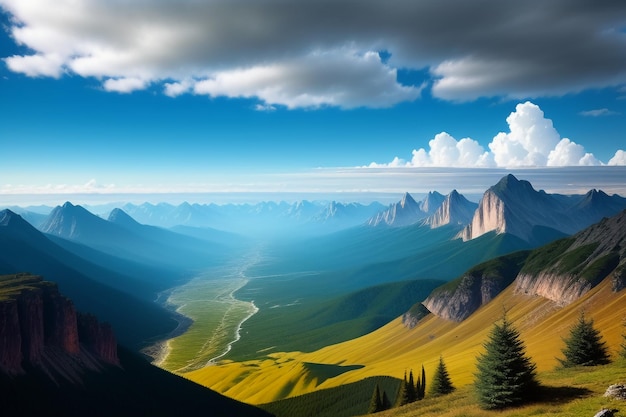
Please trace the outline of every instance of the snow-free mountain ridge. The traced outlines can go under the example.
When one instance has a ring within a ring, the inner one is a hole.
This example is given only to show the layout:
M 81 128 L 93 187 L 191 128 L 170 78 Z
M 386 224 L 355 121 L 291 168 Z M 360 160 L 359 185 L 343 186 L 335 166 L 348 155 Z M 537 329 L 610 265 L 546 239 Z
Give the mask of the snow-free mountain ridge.
M 538 227 L 549 228 L 565 234 L 571 234 L 598 221 L 604 216 L 614 214 L 621 209 L 626 208 L 626 198 L 615 195 L 611 197 L 592 190 L 582 198 L 563 198 L 563 196 L 549 194 L 543 191 L 536 191 L 528 181 L 518 179 L 510 173 L 485 192 L 471 221 L 458 236 L 465 240 L 470 240 L 489 232 L 508 233 L 527 241 L 532 241 Z

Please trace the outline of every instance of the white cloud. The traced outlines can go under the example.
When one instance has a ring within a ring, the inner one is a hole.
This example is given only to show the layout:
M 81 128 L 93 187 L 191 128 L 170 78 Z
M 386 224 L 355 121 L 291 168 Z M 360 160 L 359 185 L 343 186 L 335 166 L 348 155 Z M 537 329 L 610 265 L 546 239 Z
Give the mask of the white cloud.
M 193 85 L 192 81 L 186 80 L 180 82 L 164 83 L 164 94 L 170 97 L 176 97 L 180 95 L 184 94 L 190 91 Z
M 485 167 L 494 165 L 493 161 L 478 142 L 469 138 L 464 138 L 458 141 L 446 132 L 441 132 L 428 142 L 430 150 L 428 152 L 422 148 L 418 150 L 414 150 L 412 160 L 408 165 L 414 167 L 447 167 L 451 166 L 460 167 Z
M 405 162 L 397 157 L 389 164 L 373 162 L 368 166 L 372 168 L 393 167 L 500 167 L 505 168 L 585 166 L 603 165 L 592 153 L 586 152 L 583 146 L 574 142 L 567 138 L 561 138 L 550 119 L 545 118 L 543 111 L 536 105 L 530 102 L 517 104 L 515 111 L 506 118 L 510 132 L 499 132 L 488 145 L 490 151 L 486 151 L 476 140 L 465 138 L 458 141 L 446 132 L 438 133 L 429 143 L 429 150 L 422 149 L 413 150 L 411 161 Z M 626 156 L 622 151 L 618 151 L 608 164 L 613 165 L 626 165 Z
M 581 111 L 579 114 L 583 116 L 592 117 L 597 117 L 606 116 L 617 115 L 620 113 L 618 112 L 612 111 L 606 108 L 602 108 L 600 109 L 596 109 L 584 111 Z
M 614 156 L 609 160 L 608 165 L 614 166 L 617 165 L 626 165 L 626 151 L 622 150 L 617 150 Z
M 63 58 L 55 54 L 34 54 L 36 55 L 18 56 L 12 56 L 5 59 L 6 64 L 11 71 L 23 73 L 28 76 L 33 77 L 45 76 L 48 77 L 59 78 L 63 72 Z
M 536 105 L 530 102 L 517 104 L 516 110 L 509 115 L 506 120 L 510 129 L 509 133 L 502 132 L 498 133 L 489 146 L 497 165 L 505 167 L 524 166 L 545 166 L 550 152 L 558 144 L 560 136 L 554 128 L 550 119 L 546 119 L 542 110 Z
M 576 166 L 580 165 L 584 166 L 591 165 L 600 165 L 600 162 L 590 153 L 586 153 L 583 146 L 575 143 L 564 137 L 553 150 L 551 150 L 548 156 L 547 166 Z
M 144 80 L 143 89 L 152 84 L 162 85 L 164 93 L 173 96 L 186 92 L 184 80 L 205 80 L 200 89 L 207 94 L 231 97 L 258 97 L 261 101 L 293 107 L 337 106 L 347 108 L 362 106 L 384 107 L 417 98 L 416 89 L 398 84 L 395 71 L 400 68 L 428 72 L 433 95 L 448 100 L 471 100 L 488 95 L 515 98 L 565 94 L 591 88 L 616 87 L 626 83 L 626 45 L 621 27 L 626 19 L 626 10 L 620 1 L 572 3 L 568 0 L 531 0 L 507 3 L 503 8 L 501 0 L 484 0 L 480 6 L 466 0 L 437 1 L 373 0 L 327 0 L 287 2 L 281 0 L 149 1 L 73 0 L 0 0 L 0 7 L 12 16 L 8 30 L 15 41 L 30 52 L 4 59 L 10 69 L 31 76 L 59 77 L 65 73 L 121 84 L 121 80 Z M 266 69 L 277 70 L 286 78 L 271 77 L 267 89 L 252 81 Z M 382 63 L 367 56 L 383 49 L 391 55 Z M 300 78 L 301 84 L 295 85 L 295 76 L 312 78 Z
M 196 82 L 194 88 L 194 93 L 215 96 L 258 98 L 268 105 L 278 104 L 291 108 L 305 107 L 312 108 L 328 105 L 349 108 L 364 106 L 375 107 L 388 107 L 403 101 L 413 101 L 421 95 L 421 88 L 398 85 L 396 70 L 383 64 L 378 53 L 370 53 L 360 54 L 356 51 L 343 49 L 324 52 L 316 51 L 301 58 L 273 64 L 219 72 L 210 78 Z
M 255 109 L 256 111 L 267 112 L 271 112 L 276 111 L 276 107 L 272 105 L 264 104 L 257 104 L 255 105 Z
M 146 80 L 141 79 L 137 78 L 121 78 L 119 79 L 110 79 L 106 80 L 103 84 L 103 88 L 107 91 L 122 93 L 128 93 L 146 88 L 147 84 Z

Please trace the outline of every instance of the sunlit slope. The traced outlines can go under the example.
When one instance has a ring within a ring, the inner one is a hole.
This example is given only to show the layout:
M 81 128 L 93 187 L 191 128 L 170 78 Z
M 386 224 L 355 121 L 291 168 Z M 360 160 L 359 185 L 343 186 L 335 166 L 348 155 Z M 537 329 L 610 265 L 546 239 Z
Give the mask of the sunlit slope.
M 626 291 L 612 293 L 610 279 L 605 279 L 602 283 L 575 302 L 565 307 L 559 307 L 553 302 L 537 296 L 532 297 L 513 293 L 513 287 L 509 287 L 490 303 L 461 323 L 449 322 L 430 314 L 411 330 L 404 327 L 399 318 L 378 330 L 362 337 L 308 353 L 291 352 L 273 354 L 265 360 L 221 364 L 185 374 L 190 379 L 239 400 L 259 404 L 360 380 L 370 376 L 387 375 L 401 378 L 406 369 L 416 370 L 423 364 L 428 375 L 432 375 L 440 355 L 443 356 L 454 384 L 460 386 L 473 382 L 476 358 L 494 322 L 500 319 L 505 308 L 509 318 L 519 330 L 527 348 L 527 352 L 537 364 L 539 372 L 556 367 L 563 345 L 563 341 L 582 310 L 594 320 L 614 355 L 618 349 L 624 329 L 623 322 L 626 311 Z M 333 365 L 322 368 L 307 366 L 311 363 Z

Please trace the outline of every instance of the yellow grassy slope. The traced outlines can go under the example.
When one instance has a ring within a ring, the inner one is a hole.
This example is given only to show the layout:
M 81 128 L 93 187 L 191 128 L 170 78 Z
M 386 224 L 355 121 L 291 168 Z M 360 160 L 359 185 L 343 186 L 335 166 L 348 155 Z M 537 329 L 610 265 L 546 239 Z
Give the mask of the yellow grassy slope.
M 626 316 L 626 290 L 613 294 L 608 279 L 574 303 L 563 308 L 543 298 L 514 294 L 511 286 L 489 304 L 480 309 L 462 323 L 451 323 L 431 314 L 412 329 L 405 328 L 399 318 L 372 333 L 356 339 L 327 347 L 311 353 L 291 352 L 273 354 L 263 360 L 222 363 L 185 374 L 185 377 L 238 400 L 254 404 L 260 404 L 321 389 L 334 387 L 372 376 L 385 375 L 401 378 L 407 369 L 418 371 L 423 363 L 427 375 L 432 375 L 440 355 L 442 354 L 454 384 L 459 387 L 472 382 L 477 357 L 495 321 L 501 319 L 505 307 L 509 319 L 520 332 L 528 353 L 541 371 L 553 369 L 557 364 L 565 338 L 583 308 L 587 316 L 594 319 L 596 328 L 600 330 L 612 353 L 616 353 L 622 339 L 623 321 Z M 303 363 L 307 362 L 338 365 L 362 365 L 364 367 L 327 379 L 311 373 Z

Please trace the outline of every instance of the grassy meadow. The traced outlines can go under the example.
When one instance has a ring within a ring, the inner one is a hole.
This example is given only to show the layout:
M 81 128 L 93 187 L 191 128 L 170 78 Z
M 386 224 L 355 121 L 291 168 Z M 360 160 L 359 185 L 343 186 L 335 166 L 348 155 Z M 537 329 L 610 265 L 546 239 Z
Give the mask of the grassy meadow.
M 540 297 L 515 294 L 512 288 L 506 289 L 493 301 L 461 323 L 448 322 L 433 315 L 426 316 L 414 329 L 406 329 L 398 318 L 374 332 L 358 338 L 326 347 L 310 353 L 294 352 L 272 353 L 260 359 L 241 362 L 223 361 L 217 365 L 186 373 L 185 377 L 236 399 L 254 404 L 264 404 L 324 389 L 337 387 L 375 376 L 388 376 L 400 379 L 407 369 L 417 370 L 423 363 L 427 375 L 433 375 L 438 359 L 442 355 L 454 384 L 459 390 L 458 395 L 470 389 L 474 376 L 476 359 L 495 321 L 500 319 L 505 308 L 509 319 L 520 332 L 526 346 L 527 353 L 536 364 L 541 378 L 550 378 L 556 368 L 565 337 L 578 318 L 581 310 L 585 311 L 586 316 L 594 319 L 596 328 L 600 330 L 614 357 L 618 351 L 624 329 L 623 321 L 626 292 L 612 293 L 610 280 L 605 280 L 579 300 L 567 306 L 563 307 Z M 330 377 L 307 365 L 312 363 L 354 368 Z M 473 400 L 458 399 L 474 404 Z

